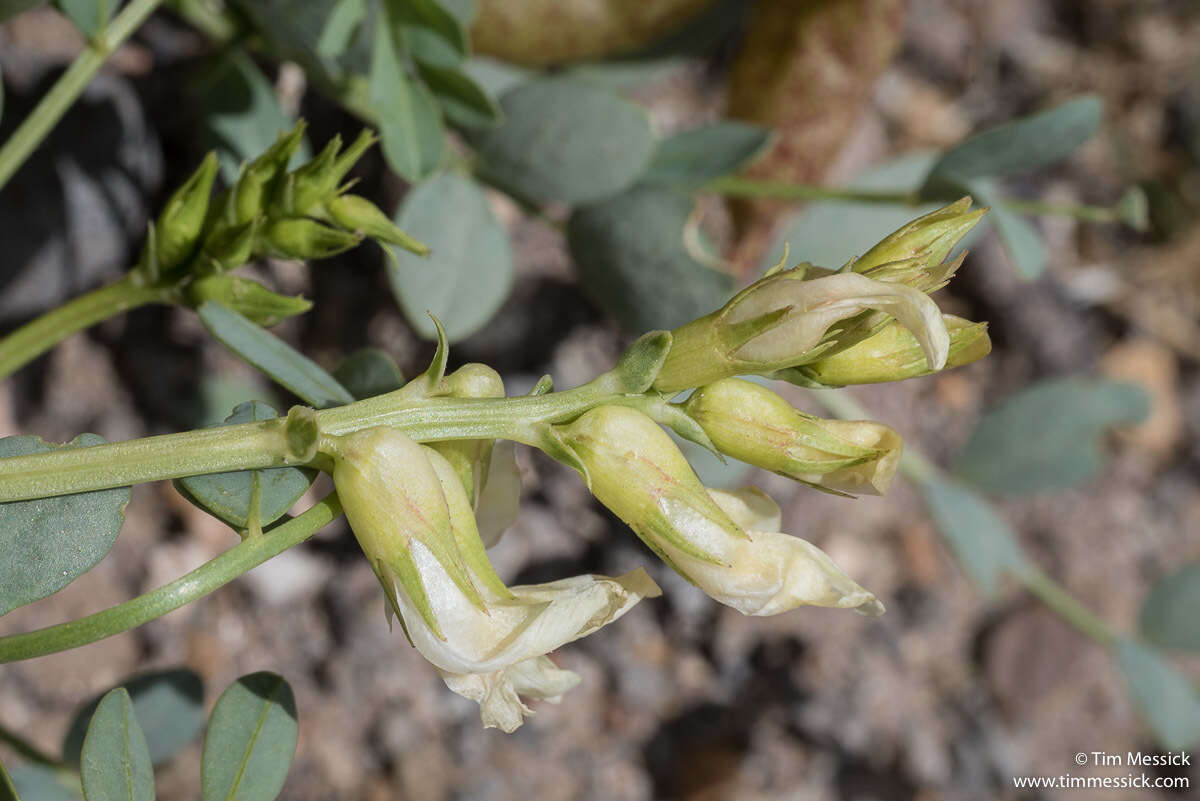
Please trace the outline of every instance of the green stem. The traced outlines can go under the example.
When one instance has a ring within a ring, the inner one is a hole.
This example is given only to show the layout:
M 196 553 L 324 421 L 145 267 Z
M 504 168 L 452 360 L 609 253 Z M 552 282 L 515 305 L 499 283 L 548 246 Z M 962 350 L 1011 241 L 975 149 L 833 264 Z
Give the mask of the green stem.
M 128 630 L 173 611 L 212 592 L 265 561 L 304 541 L 341 514 L 341 506 L 336 495 L 331 493 L 304 513 L 261 536 L 250 538 L 182 577 L 149 593 L 84 618 L 25 633 L 0 637 L 0 664 L 29 659 L 79 647 Z
M 1020 579 L 1027 589 L 1060 617 L 1086 636 L 1101 645 L 1108 646 L 1118 637 L 1108 624 L 1088 609 L 1064 588 L 1036 567 L 1031 567 L 1020 574 Z
M 218 427 L 85 447 L 60 448 L 45 452 L 0 459 L 0 503 L 61 495 L 202 474 L 302 464 L 289 450 L 285 429 L 286 417 L 270 420 Z
M 286 433 L 287 417 L 211 428 L 80 448 L 60 448 L 45 452 L 0 459 L 0 503 L 56 496 L 202 474 L 305 464 L 324 467 L 320 457 L 306 462 L 291 451 Z M 337 436 L 376 426 L 389 426 L 401 430 L 417 441 L 502 438 L 540 447 L 540 428 L 548 423 L 564 422 L 605 401 L 618 401 L 623 397 L 606 374 L 581 388 L 539 396 L 495 399 L 461 398 L 437 398 L 415 401 L 400 391 L 315 413 L 321 435 Z
M 1032 200 L 1023 200 L 1008 198 L 1003 203 L 1012 211 L 1028 215 L 1059 216 L 1068 217 L 1089 222 L 1109 223 L 1122 221 L 1117 208 L 1101 207 L 1089 205 L 1053 203 L 1044 201 Z
M 75 101 L 111 53 L 127 39 L 164 0 L 132 0 L 86 47 L 0 149 L 0 189 L 4 186 Z
M 0 340 L 0 380 L 8 376 L 70 336 L 101 321 L 141 306 L 153 303 L 171 303 L 175 292 L 170 288 L 143 286 L 133 272 L 123 279 L 85 294 L 33 320 Z
M 916 192 L 908 192 L 846 188 L 833 188 L 777 181 L 758 180 L 733 177 L 722 177 L 708 183 L 701 190 L 733 197 L 759 198 L 766 199 L 832 201 L 912 206 L 918 206 L 924 202 Z

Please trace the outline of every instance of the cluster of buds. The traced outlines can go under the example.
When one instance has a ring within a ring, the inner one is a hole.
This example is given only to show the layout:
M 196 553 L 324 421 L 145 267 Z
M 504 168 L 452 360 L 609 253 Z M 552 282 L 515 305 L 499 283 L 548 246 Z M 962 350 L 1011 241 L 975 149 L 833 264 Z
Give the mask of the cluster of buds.
M 353 182 L 344 179 L 376 138 L 365 129 L 346 149 L 336 135 L 315 158 L 293 170 L 287 169 L 302 141 L 305 125 L 301 121 L 254 161 L 243 164 L 233 185 L 212 197 L 218 166 L 217 154 L 210 152 L 195 172 L 171 195 L 156 221 L 152 222 L 135 273 L 149 286 L 179 286 L 181 300 L 195 307 L 208 300 L 218 301 L 265 327 L 311 308 L 311 303 L 304 298 L 279 295 L 251 280 L 228 273 L 264 255 L 305 260 L 326 258 L 357 246 L 366 237 L 422 254 L 428 249 L 394 225 L 385 213 L 365 198 L 347 193 Z
M 846 609 L 873 616 L 885 611 L 879 599 L 852 579 L 818 546 L 783 531 L 780 508 L 761 490 L 719 491 L 705 487 L 663 425 L 717 452 L 837 495 L 885 493 L 898 465 L 902 445 L 896 431 L 876 422 L 823 420 L 801 412 L 771 389 L 735 376 L 755 372 L 817 386 L 897 379 L 980 358 L 989 348 L 985 327 L 943 316 L 927 295 L 949 280 L 962 259 L 947 259 L 953 247 L 979 218 L 966 200 L 924 217 L 893 234 L 841 270 L 779 267 L 732 299 L 723 308 L 673 332 L 652 332 L 636 342 L 612 371 L 575 392 L 598 400 L 560 415 L 543 411 L 519 436 L 577 470 L 596 499 L 627 524 L 664 563 L 715 600 L 747 615 L 775 615 L 804 605 Z M 546 654 L 622 616 L 635 602 L 661 592 L 643 569 L 618 577 L 580 576 L 538 585 L 506 586 L 493 568 L 486 552 L 515 517 L 520 485 L 510 443 L 474 439 L 420 444 L 395 429 L 374 428 L 329 439 L 324 449 L 333 464 L 332 475 L 350 523 L 410 641 L 438 670 L 453 691 L 479 702 L 484 725 L 514 730 L 529 711 L 526 699 L 557 700 L 579 677 L 556 666 Z M 505 395 L 499 375 L 483 365 L 468 365 L 446 377 L 444 341 L 428 373 L 396 392 L 415 403 L 434 404 L 439 397 L 494 399 Z

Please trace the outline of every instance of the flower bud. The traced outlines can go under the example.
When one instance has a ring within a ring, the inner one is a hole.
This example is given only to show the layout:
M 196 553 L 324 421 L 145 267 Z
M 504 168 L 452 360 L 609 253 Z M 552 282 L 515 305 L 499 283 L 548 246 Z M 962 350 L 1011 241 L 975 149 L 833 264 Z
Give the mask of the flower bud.
M 267 209 L 266 197 L 270 187 L 285 171 L 302 140 L 306 125 L 301 120 L 291 131 L 281 134 L 270 148 L 246 166 L 240 175 L 233 190 L 234 215 L 231 223 L 244 224 L 266 213 Z
M 273 199 L 280 213 L 298 215 L 308 215 L 318 213 L 320 208 L 338 193 L 340 182 L 376 139 L 369 130 L 363 130 L 353 143 L 343 152 L 341 137 L 336 135 L 315 158 L 292 173 L 282 191 Z
M 261 235 L 267 251 L 276 256 L 301 260 L 325 258 L 355 247 L 361 242 L 361 236 L 339 230 L 307 218 L 286 218 L 267 223 Z
M 896 381 L 931 374 L 920 345 L 911 333 L 893 322 L 870 337 L 848 348 L 821 358 L 809 364 L 776 373 L 775 377 L 805 386 L 839 386 Z M 976 323 L 950 315 L 943 316 L 951 340 L 945 369 L 965 365 L 984 357 L 990 352 L 991 346 L 986 323 Z
M 449 689 L 480 702 L 482 723 L 512 732 L 530 711 L 520 697 L 555 699 L 579 681 L 577 675 L 556 668 L 544 655 L 620 617 L 640 599 L 661 593 L 642 569 L 618 578 L 584 575 L 544 584 L 505 587 L 491 567 L 475 527 L 468 498 L 452 467 L 435 450 L 419 445 L 395 429 L 375 428 L 340 438 L 334 446 L 334 483 L 353 531 L 383 585 L 392 610 L 399 616 L 412 644 L 438 669 Z
M 907 223 L 886 237 L 853 262 L 852 268 L 855 272 L 862 273 L 886 263 L 915 259 L 930 268 L 942 263 L 956 245 L 978 222 L 987 209 L 970 211 L 972 200 L 968 196 Z
M 212 187 L 218 167 L 218 160 L 215 152 L 210 152 L 200 166 L 184 184 L 170 197 L 156 221 L 155 227 L 157 275 L 164 275 L 183 265 L 197 247 L 206 218 Z
M 202 251 L 207 260 L 207 264 L 201 265 L 206 271 L 227 272 L 246 264 L 253 258 L 253 250 L 258 231 L 258 219 L 241 225 L 233 226 L 216 225 L 204 244 Z M 192 272 L 200 272 L 199 268 Z
M 368 200 L 356 195 L 346 194 L 334 198 L 326 203 L 327 214 L 336 224 L 353 232 L 384 242 L 396 245 L 420 255 L 429 254 L 429 248 L 400 229 L 376 206 Z
M 805 604 L 854 609 L 872 614 L 883 611 L 875 597 L 848 579 L 823 553 L 805 541 L 774 531 L 747 530 L 721 504 L 720 499 L 703 486 L 674 442 L 656 423 L 638 411 L 624 407 L 603 406 L 591 410 L 557 431 L 562 446 L 569 448 L 586 471 L 592 494 L 622 520 L 674 570 L 718 601 L 749 615 L 773 615 Z M 756 508 L 774 507 L 774 527 L 778 527 L 778 509 L 760 494 Z M 754 524 L 766 528 L 767 518 L 753 517 Z
M 804 281 L 806 268 L 801 267 L 772 274 L 752 284 L 715 312 L 672 331 L 673 343 L 653 386 L 662 393 L 711 383 L 720 379 L 748 373 L 767 373 L 813 361 L 831 346 L 847 346 L 842 330 L 870 309 L 890 315 L 915 335 L 931 368 L 940 369 L 946 361 L 949 339 L 939 309 L 922 291 L 897 283 L 876 280 L 854 273 L 838 273 Z M 864 326 L 860 337 L 868 336 L 872 326 Z
M 259 326 L 270 327 L 289 317 L 305 313 L 312 307 L 312 302 L 300 296 L 286 296 L 275 293 L 255 281 L 232 275 L 211 275 L 193 281 L 187 288 L 189 303 L 194 309 L 207 300 L 213 300 L 243 315 Z
M 699 423 L 716 447 L 729 456 L 816 487 L 836 492 L 881 495 L 885 493 L 898 466 L 901 449 L 901 439 L 893 429 L 879 423 L 823 420 L 796 410 L 781 396 L 758 384 L 738 379 L 724 379 L 696 390 L 684 405 L 685 411 Z

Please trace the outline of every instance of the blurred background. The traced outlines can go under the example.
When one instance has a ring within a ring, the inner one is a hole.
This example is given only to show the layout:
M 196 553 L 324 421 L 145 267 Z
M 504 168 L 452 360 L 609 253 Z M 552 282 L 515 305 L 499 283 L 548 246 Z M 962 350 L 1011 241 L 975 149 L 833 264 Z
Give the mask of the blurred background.
M 1200 6 L 1184 0 L 844 0 L 718 4 L 691 2 L 484 2 L 471 28 L 478 80 L 498 91 L 520 71 L 565 65 L 644 107 L 659 137 L 727 117 L 775 128 L 776 138 L 747 174 L 760 179 L 842 187 L 899 158 L 949 148 L 973 133 L 1093 92 L 1105 102 L 1101 130 L 1063 162 L 1009 179 L 1009 195 L 1061 205 L 1114 206 L 1133 187 L 1148 206 L 1145 229 L 1057 214 L 1025 217 L 1045 250 L 1044 270 L 1024 271 L 992 228 L 975 239 L 960 275 L 938 298 L 945 311 L 988 322 L 995 350 L 986 360 L 937 376 L 850 390 L 871 416 L 899 430 L 909 448 L 946 467 L 960 465 L 989 410 L 1050 378 L 1085 377 L 1071 392 L 1011 413 L 1007 439 L 1063 435 L 1085 464 L 1061 480 L 981 480 L 978 488 L 1000 523 L 979 512 L 958 521 L 960 550 L 949 548 L 920 488 L 900 477 L 886 497 L 848 500 L 815 492 L 768 473 L 696 461 L 710 482 L 760 484 L 782 503 L 786 530 L 814 541 L 889 607 L 879 620 L 811 608 L 758 620 L 718 605 L 667 570 L 561 466 L 538 453 L 521 452 L 525 489 L 520 519 L 491 554 L 504 579 L 517 584 L 646 565 L 665 594 L 554 656 L 583 682 L 512 735 L 480 729 L 476 704 L 453 695 L 399 632 L 388 633 L 379 586 L 342 521 L 207 598 L 136 630 L 72 652 L 0 667 L 0 723 L 56 753 L 78 706 L 131 674 L 185 665 L 203 678 L 208 704 L 237 676 L 260 669 L 282 673 L 296 690 L 301 739 L 283 799 L 898 800 L 1036 798 L 1169 799 L 1188 790 L 1014 790 L 1013 776 L 1124 775 L 1073 764 L 1076 752 L 1163 751 L 1163 743 L 1110 654 L 1012 580 L 987 590 L 960 557 L 1006 525 L 1029 558 L 1116 632 L 1151 634 L 1142 606 L 1161 581 L 1200 561 Z M 245 57 L 283 117 L 304 116 L 315 148 L 337 132 L 351 138 L 363 124 L 316 88 L 303 64 L 276 56 L 262 30 L 229 38 L 199 24 L 221 3 L 180 3 L 159 12 L 119 51 L 0 197 L 0 329 L 6 330 L 118 275 L 137 255 L 148 218 L 200 159 L 225 121 L 259 103 L 222 85 L 221 65 Z M 211 423 L 251 396 L 285 409 L 293 400 L 227 352 L 187 310 L 147 307 L 74 337 L 0 385 L 0 431 L 67 441 L 83 430 L 122 440 Z M 616 320 L 642 319 L 578 276 L 564 231 L 566 203 L 542 203 L 539 212 L 487 188 L 488 209 L 510 242 L 511 291 L 476 301 L 472 281 L 459 283 L 455 303 L 496 308 L 451 348 L 451 367 L 480 360 L 498 369 L 515 395 L 549 372 L 564 389 L 607 369 L 632 337 Z M 396 305 L 380 249 L 368 246 L 315 265 L 269 260 L 248 272 L 282 291 L 314 298 L 314 310 L 274 330 L 329 370 L 362 346 L 382 348 L 411 376 L 426 366 L 434 347 Z M 122 535 L 104 562 L 62 592 L 4 616 L 3 635 L 94 612 L 166 583 L 236 543 L 234 532 L 163 485 L 136 486 Z M 859 254 L 918 210 L 843 204 L 758 203 L 702 193 L 689 219 L 708 242 L 687 252 L 744 281 L 757 275 L 788 239 L 793 261 Z M 0 24 L 4 139 L 81 48 L 82 36 L 62 13 L 38 6 Z M 1195 686 L 1199 634 L 1177 634 L 1200 601 L 1196 571 L 1176 582 L 1162 657 Z M 410 188 L 375 150 L 356 169 L 360 189 L 391 213 Z M 160 799 L 199 799 L 199 742 L 158 771 Z M 1138 385 L 1138 412 L 1110 411 L 1079 427 L 1110 380 Z M 262 0 L 232 19 L 286 18 L 288 4 Z M 448 161 L 471 163 L 470 137 L 449 133 Z M 789 400 L 824 414 L 809 392 L 788 387 Z M 1196 767 L 1149 773 L 1200 779 Z M 6 764 L 22 760 L 0 743 Z

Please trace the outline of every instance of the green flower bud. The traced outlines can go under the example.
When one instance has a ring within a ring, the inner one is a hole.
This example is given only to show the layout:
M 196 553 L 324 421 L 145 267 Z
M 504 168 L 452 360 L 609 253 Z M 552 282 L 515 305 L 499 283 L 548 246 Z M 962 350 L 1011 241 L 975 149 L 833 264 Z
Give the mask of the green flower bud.
M 717 311 L 672 331 L 672 345 L 653 386 L 661 392 L 672 392 L 742 374 L 765 374 L 813 361 L 834 347 L 844 347 L 870 334 L 874 327 L 892 317 L 916 336 L 931 367 L 938 369 L 945 363 L 949 339 L 938 307 L 925 293 L 903 284 L 872 279 L 852 272 L 832 274 L 805 280 L 807 266 L 770 274 L 746 288 Z M 856 332 L 847 342 L 846 331 Z M 867 312 L 882 312 L 877 318 Z
M 892 323 L 870 337 L 852 346 L 802 366 L 778 372 L 774 377 L 804 386 L 840 386 L 895 381 L 931 374 L 920 345 L 911 333 L 898 324 Z M 943 315 L 951 339 L 945 369 L 965 365 L 984 357 L 990 352 L 991 345 L 986 323 L 976 323 L 950 315 Z
M 195 272 L 207 271 L 228 272 L 245 264 L 253 258 L 253 251 L 258 231 L 258 219 L 233 227 L 220 225 L 214 228 L 203 245 L 202 252 L 206 259 Z
M 187 288 L 188 299 L 193 308 L 199 307 L 204 301 L 212 300 L 238 312 L 259 326 L 270 327 L 289 317 L 307 312 L 312 306 L 312 302 L 300 296 L 286 296 L 275 293 L 255 281 L 232 275 L 211 275 L 193 281 Z
M 698 422 L 717 448 L 729 456 L 816 487 L 840 493 L 885 494 L 898 466 L 901 449 L 901 439 L 893 429 L 879 423 L 823 420 L 796 410 L 781 396 L 758 384 L 738 379 L 725 379 L 697 389 L 684 404 L 685 411 Z
M 267 252 L 280 257 L 298 259 L 318 259 L 325 258 L 355 247 L 361 242 L 361 236 L 339 230 L 307 218 L 285 218 L 268 223 L 261 235 Z
M 969 196 L 909 222 L 885 238 L 852 263 L 852 270 L 861 273 L 887 263 L 915 259 L 930 268 L 942 263 L 954 247 L 970 229 L 974 227 L 985 213 L 986 209 L 970 211 L 971 200 Z
M 349 230 L 383 242 L 393 244 L 420 255 L 429 254 L 429 248 L 400 229 L 376 206 L 368 200 L 359 196 L 347 194 L 333 198 L 325 206 L 329 218 L 338 225 Z
M 210 152 L 200 166 L 184 184 L 178 188 L 166 203 L 155 224 L 156 273 L 160 276 L 168 274 L 185 263 L 198 246 L 206 218 L 212 187 L 218 167 L 218 160 L 215 152 Z
M 306 124 L 301 120 L 291 131 L 281 134 L 270 148 L 244 168 L 233 190 L 234 212 L 229 222 L 236 224 L 244 224 L 267 212 L 266 197 L 272 184 L 285 173 L 288 165 L 303 139 Z
M 363 130 L 352 144 L 342 152 L 340 136 L 335 136 L 314 159 L 294 172 L 273 201 L 283 213 L 299 215 L 316 214 L 322 206 L 338 194 L 340 185 L 344 177 L 376 139 L 369 130 Z

